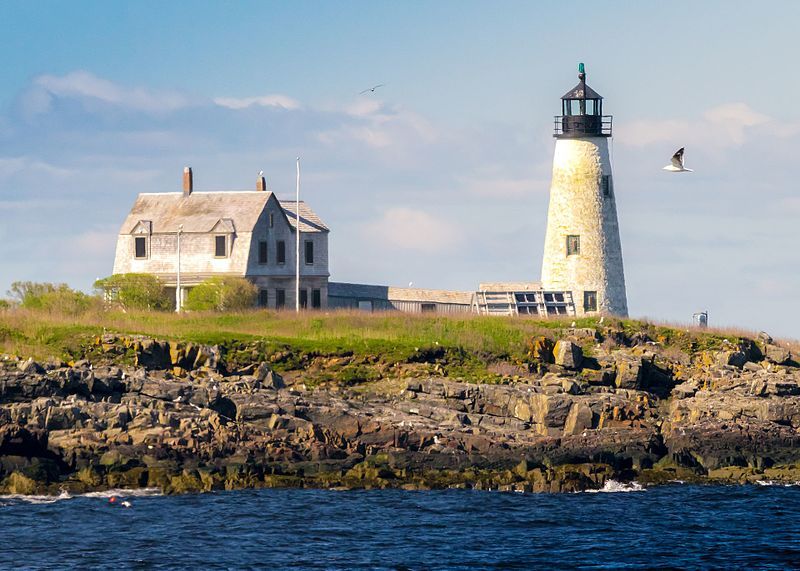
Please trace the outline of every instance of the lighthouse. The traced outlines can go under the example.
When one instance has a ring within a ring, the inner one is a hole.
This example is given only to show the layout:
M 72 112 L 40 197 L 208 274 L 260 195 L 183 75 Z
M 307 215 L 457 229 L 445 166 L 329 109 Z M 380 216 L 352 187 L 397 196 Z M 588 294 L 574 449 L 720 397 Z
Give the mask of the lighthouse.
M 612 135 L 612 116 L 603 116 L 603 98 L 586 84 L 586 74 L 582 62 L 579 66 L 579 84 L 562 97 L 562 114 L 555 117 L 555 147 L 541 280 L 544 291 L 572 292 L 576 315 L 608 314 L 625 317 L 628 313 L 621 244 L 619 232 L 614 183 L 608 143 Z

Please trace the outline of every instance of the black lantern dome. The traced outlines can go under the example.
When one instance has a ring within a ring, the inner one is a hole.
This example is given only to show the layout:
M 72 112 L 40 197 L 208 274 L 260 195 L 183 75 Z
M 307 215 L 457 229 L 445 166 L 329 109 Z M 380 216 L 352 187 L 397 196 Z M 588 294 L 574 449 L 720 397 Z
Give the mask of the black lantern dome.
M 579 83 L 562 97 L 562 115 L 555 116 L 555 129 L 554 136 L 558 138 L 591 137 L 595 136 L 606 137 L 611 136 L 612 116 L 602 116 L 602 98 L 599 94 L 586 84 L 586 76 L 584 64 L 579 63 Z

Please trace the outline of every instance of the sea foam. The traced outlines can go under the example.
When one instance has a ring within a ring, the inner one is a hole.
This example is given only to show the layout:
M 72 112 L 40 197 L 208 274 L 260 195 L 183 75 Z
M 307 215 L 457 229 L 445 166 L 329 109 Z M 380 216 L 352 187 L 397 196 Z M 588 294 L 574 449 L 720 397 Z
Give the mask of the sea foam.
M 594 490 L 587 490 L 588 493 L 605 493 L 628 492 L 634 492 L 645 491 L 645 488 L 637 482 L 624 483 L 614 480 L 607 480 L 602 488 Z

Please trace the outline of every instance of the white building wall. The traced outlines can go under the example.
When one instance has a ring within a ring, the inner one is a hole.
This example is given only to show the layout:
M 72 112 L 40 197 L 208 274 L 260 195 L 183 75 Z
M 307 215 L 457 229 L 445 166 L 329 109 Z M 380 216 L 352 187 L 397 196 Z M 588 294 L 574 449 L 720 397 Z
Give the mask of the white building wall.
M 227 234 L 229 256 L 221 258 L 215 257 L 215 234 L 205 233 L 181 233 L 181 273 L 187 275 L 230 274 L 244 276 L 248 263 L 251 239 L 250 232 Z M 117 246 L 113 273 L 149 273 L 162 276 L 177 273 L 177 234 L 165 234 L 142 235 L 148 240 L 148 256 L 143 259 L 135 259 L 135 234 L 122 234 L 118 236 Z
M 623 316 L 628 315 L 622 255 L 612 176 L 610 196 L 604 196 L 601 185 L 602 175 L 613 175 L 608 150 L 608 137 L 587 137 L 583 138 L 561 138 L 556 140 L 542 271 L 542 285 L 545 290 L 572 291 L 578 316 L 584 314 L 584 291 L 596 291 L 599 312 Z M 567 235 L 580 235 L 580 254 L 567 256 Z

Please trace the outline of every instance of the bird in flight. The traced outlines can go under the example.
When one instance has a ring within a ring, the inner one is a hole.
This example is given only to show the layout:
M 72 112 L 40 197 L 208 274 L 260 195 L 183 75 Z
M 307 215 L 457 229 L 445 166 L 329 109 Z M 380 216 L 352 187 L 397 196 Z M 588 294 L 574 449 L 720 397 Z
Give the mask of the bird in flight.
M 684 163 L 683 154 L 684 156 L 684 148 L 682 147 L 675 153 L 671 159 L 671 164 L 664 167 L 662 169 L 672 172 L 693 172 L 693 170 L 685 168 Z
M 364 90 L 358 94 L 362 95 L 369 92 L 375 92 L 375 90 L 381 87 L 385 86 L 385 84 L 379 84 Z

